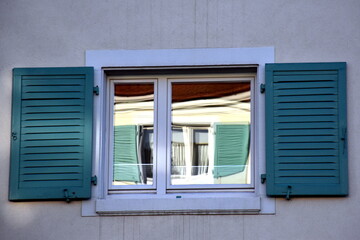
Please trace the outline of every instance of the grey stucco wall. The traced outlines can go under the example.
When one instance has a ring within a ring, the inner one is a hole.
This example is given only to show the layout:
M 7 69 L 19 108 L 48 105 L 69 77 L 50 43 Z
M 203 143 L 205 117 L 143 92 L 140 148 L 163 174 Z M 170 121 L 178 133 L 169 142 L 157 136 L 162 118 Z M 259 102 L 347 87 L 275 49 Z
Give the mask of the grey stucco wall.
M 0 7 L 0 171 L 0 239 L 56 239 L 148 239 L 330 239 L 360 239 L 360 203 L 360 147 L 360 130 L 357 126 L 360 120 L 360 99 L 357 92 L 360 88 L 360 67 L 360 0 L 307 0 L 299 1 L 277 0 L 133 0 L 76 1 L 68 0 L 59 1 L 51 0 L 0 0 Z M 299 198 L 288 201 L 277 199 L 276 215 L 262 216 L 239 215 L 227 216 L 157 216 L 135 217 L 81 217 L 81 203 L 46 202 L 12 203 L 7 201 L 9 169 L 12 71 L 14 67 L 83 66 L 85 62 L 85 51 L 97 49 L 153 49 L 176 48 L 253 47 L 275 46 L 275 62 L 347 61 L 348 65 L 348 135 L 350 196 L 345 198 Z

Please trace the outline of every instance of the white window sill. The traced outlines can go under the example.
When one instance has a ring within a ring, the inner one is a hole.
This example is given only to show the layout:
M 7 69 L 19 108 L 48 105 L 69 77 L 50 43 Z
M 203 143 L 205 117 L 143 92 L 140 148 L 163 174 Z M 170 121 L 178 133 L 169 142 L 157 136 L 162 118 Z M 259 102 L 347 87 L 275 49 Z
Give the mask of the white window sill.
M 123 199 L 116 195 L 109 196 L 105 199 L 99 199 L 95 200 L 83 201 L 82 208 L 82 216 L 131 215 L 160 215 L 183 214 L 194 214 L 198 215 L 205 214 L 220 214 L 224 215 L 235 214 L 275 214 L 275 199 L 264 196 L 255 196 L 255 194 L 240 193 L 235 196 L 232 194 L 213 194 L 206 197 L 202 194 L 169 194 L 161 196 L 155 195 L 138 197 L 140 195 L 123 195 Z
M 95 208 L 97 213 L 100 215 L 155 215 L 180 214 L 228 214 L 259 213 L 260 209 L 260 197 L 250 197 L 248 198 L 208 198 L 204 199 L 200 198 L 164 198 L 142 199 L 127 199 L 105 200 L 97 200 Z

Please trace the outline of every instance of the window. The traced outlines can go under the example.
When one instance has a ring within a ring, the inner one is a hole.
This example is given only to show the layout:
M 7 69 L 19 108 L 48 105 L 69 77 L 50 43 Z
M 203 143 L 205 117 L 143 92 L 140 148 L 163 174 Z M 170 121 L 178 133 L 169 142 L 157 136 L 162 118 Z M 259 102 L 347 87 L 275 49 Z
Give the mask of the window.
M 164 191 L 180 192 L 184 190 L 191 191 L 211 190 L 242 189 L 253 189 L 253 161 L 251 157 L 251 134 L 254 130 L 251 95 L 255 79 L 255 73 L 249 73 L 236 76 L 210 74 L 211 77 L 203 75 L 191 75 L 185 76 L 168 75 L 154 76 L 147 78 L 137 76 L 109 77 L 107 82 L 110 86 L 109 100 L 109 120 L 111 128 L 109 134 L 109 163 L 110 191 L 133 190 L 140 189 L 158 192 L 165 186 Z
M 43 200 L 72 200 L 91 199 L 82 203 L 84 216 L 116 214 L 166 214 L 179 213 L 194 214 L 275 213 L 274 200 L 267 196 L 292 198 L 298 196 L 344 196 L 348 195 L 346 103 L 346 62 L 320 63 L 264 64 L 273 61 L 273 49 L 269 48 L 254 49 L 207 49 L 88 52 L 87 64 L 95 67 L 35 68 L 16 68 L 13 72 L 13 96 L 9 201 Z
M 94 173 L 99 177 L 98 185 L 94 188 L 92 200 L 83 202 L 83 215 L 132 214 L 157 214 L 188 213 L 193 214 L 274 213 L 275 207 L 274 200 L 266 196 L 265 187 L 260 180 L 260 174 L 265 172 L 264 121 L 264 96 L 260 94 L 260 84 L 264 82 L 264 68 L 266 62 L 273 62 L 273 48 L 256 48 L 252 49 L 200 49 L 87 51 L 87 65 L 95 67 L 95 85 L 99 85 L 100 93 L 95 99 L 95 126 Z M 229 117 L 229 108 L 239 109 L 238 118 Z M 126 144 L 124 139 L 120 140 L 123 131 L 131 137 Z M 238 159 L 225 157 L 220 151 L 225 151 L 230 155 L 236 155 Z M 127 158 L 121 155 L 119 149 L 128 149 Z M 229 135 L 233 135 L 235 141 L 227 142 Z M 241 147 L 234 150 L 231 144 Z M 120 172 L 127 172 L 122 178 Z M 223 104 L 233 102 L 232 106 Z

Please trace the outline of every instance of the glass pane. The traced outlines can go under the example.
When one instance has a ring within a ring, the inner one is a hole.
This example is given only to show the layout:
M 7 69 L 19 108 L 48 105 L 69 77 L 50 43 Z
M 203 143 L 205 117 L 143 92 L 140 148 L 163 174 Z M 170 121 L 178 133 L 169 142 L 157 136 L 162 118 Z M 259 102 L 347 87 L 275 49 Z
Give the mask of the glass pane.
M 171 155 L 171 185 L 218 184 L 250 184 L 251 174 L 250 165 L 250 135 L 251 109 L 250 82 L 243 82 L 200 82 L 190 83 L 176 82 L 172 83 L 172 110 L 171 114 L 172 124 Z
M 113 121 L 114 125 L 113 170 L 113 185 L 153 185 L 153 138 L 154 110 L 154 84 L 116 83 L 114 87 L 114 112 Z

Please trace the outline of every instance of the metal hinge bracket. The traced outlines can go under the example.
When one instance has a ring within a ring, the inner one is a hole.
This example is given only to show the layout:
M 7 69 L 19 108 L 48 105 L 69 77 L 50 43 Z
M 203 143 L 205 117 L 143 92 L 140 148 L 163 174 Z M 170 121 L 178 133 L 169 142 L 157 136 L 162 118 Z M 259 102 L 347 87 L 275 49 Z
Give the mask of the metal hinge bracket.
M 96 86 L 94 87 L 93 88 L 93 92 L 95 95 L 99 95 L 99 88 L 100 87 Z
M 260 85 L 260 93 L 265 93 L 265 88 L 266 90 L 265 86 L 264 82 L 263 84 L 262 82 Z
M 97 184 L 97 176 L 96 175 L 92 177 L 91 178 L 91 183 L 96 186 Z
M 266 174 L 261 174 L 261 182 L 263 185 L 266 181 Z

